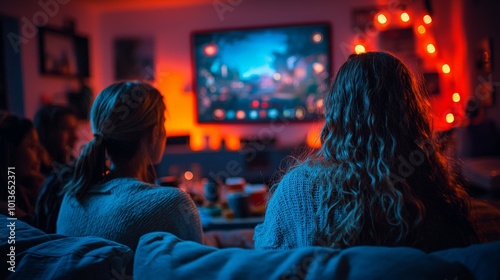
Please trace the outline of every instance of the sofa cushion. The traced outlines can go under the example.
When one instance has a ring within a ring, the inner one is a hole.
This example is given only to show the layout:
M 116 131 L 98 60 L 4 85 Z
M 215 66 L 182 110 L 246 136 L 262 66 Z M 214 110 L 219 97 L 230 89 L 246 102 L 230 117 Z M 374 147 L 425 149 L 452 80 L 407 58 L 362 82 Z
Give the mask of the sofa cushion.
M 290 250 L 252 250 L 237 248 L 218 249 L 189 241 L 184 241 L 169 233 L 163 232 L 154 232 L 146 234 L 142 237 L 137 248 L 134 263 L 134 276 L 143 279 L 272 279 L 384 279 L 392 278 L 405 279 L 470 279 L 471 275 L 459 262 L 448 262 L 440 256 L 430 255 L 416 249 L 404 247 L 392 247 L 359 246 L 342 250 L 323 247 L 309 247 Z
M 0 214 L 1 224 L 1 230 L 0 251 L 12 254 L 11 246 L 14 246 L 14 261 L 0 272 L 0 278 L 5 279 L 110 279 L 115 278 L 120 279 L 131 273 L 133 254 L 132 250 L 125 246 L 99 237 L 69 237 L 53 234 L 47 234 L 21 221 L 7 220 L 6 216 Z M 14 236 L 15 244 L 9 244 L 8 236 Z M 6 270 L 13 263 L 15 272 Z M 14 228 L 11 223 L 16 224 Z
M 430 255 L 436 256 L 450 262 L 455 262 L 464 265 L 472 274 L 476 280 L 500 279 L 500 241 L 499 241 L 475 245 L 464 248 L 460 248 L 450 249 L 432 253 Z

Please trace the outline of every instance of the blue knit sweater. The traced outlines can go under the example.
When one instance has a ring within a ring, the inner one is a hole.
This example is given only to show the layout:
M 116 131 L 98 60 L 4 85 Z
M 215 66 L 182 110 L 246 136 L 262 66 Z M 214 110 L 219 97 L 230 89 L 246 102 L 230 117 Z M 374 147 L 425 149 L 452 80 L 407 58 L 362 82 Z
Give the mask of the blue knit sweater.
M 198 242 L 202 242 L 202 229 L 198 211 L 193 201 L 186 193 L 179 189 L 170 187 L 161 187 L 145 183 L 133 178 L 118 178 L 92 187 L 81 202 L 67 195 L 64 197 L 57 222 L 57 233 L 69 236 L 99 236 L 128 246 L 135 251 L 140 237 L 148 232 L 161 231 L 170 232 L 185 240 L 190 240 Z
M 325 225 L 327 219 L 326 214 L 322 217 L 314 217 L 321 200 L 318 189 L 313 186 L 309 168 L 305 166 L 300 166 L 293 169 L 282 178 L 268 203 L 264 222 L 255 228 L 254 239 L 256 249 L 289 249 L 314 245 L 316 231 L 315 218 L 321 227 Z

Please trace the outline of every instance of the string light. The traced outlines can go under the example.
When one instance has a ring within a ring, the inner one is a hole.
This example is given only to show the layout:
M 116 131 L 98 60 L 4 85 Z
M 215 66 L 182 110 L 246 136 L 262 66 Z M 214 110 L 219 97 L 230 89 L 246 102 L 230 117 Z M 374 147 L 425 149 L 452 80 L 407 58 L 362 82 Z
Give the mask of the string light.
M 451 69 L 449 65 L 447 64 L 443 64 L 442 67 L 442 72 L 446 74 L 450 73 L 451 71 Z
M 402 12 L 400 16 L 400 19 L 404 22 L 406 23 L 407 22 L 410 20 L 410 17 L 408 13 L 406 12 Z
M 456 93 L 453 93 L 452 98 L 453 102 L 458 103 L 461 99 L 460 94 L 458 92 L 454 92 Z
M 432 19 L 430 15 L 425 15 L 423 18 L 424 23 L 428 25 L 429 24 L 432 22 Z
M 380 12 L 376 14 L 374 18 L 375 18 L 376 23 L 377 23 L 382 26 L 385 26 L 389 24 L 390 17 L 388 13 L 384 12 Z
M 446 116 L 446 122 L 451 124 L 452 123 L 454 122 L 455 118 L 453 114 L 452 113 L 448 113 Z
M 417 29 L 417 32 L 420 34 L 424 34 L 426 33 L 426 29 L 423 25 L 419 25 Z
M 434 45 L 432 43 L 428 43 L 430 44 L 427 44 L 426 48 L 428 53 L 431 54 L 435 53 L 436 50 Z
M 366 52 L 366 48 L 361 44 L 357 44 L 354 49 L 356 54 L 358 54 Z

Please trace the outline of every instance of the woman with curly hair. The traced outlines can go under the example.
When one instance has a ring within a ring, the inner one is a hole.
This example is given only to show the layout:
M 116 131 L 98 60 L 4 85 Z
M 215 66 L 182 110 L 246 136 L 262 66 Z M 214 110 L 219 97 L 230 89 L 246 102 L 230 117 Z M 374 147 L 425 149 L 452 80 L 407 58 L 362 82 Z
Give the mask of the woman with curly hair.
M 425 251 L 434 251 L 447 248 L 465 246 L 478 242 L 478 236 L 469 219 L 469 198 L 438 146 L 433 137 L 429 116 L 429 104 L 424 90 L 407 67 L 394 56 L 383 52 L 371 52 L 358 55 L 351 55 L 338 72 L 330 93 L 324 98 L 325 122 L 320 135 L 321 147 L 296 163 L 272 190 L 273 194 L 268 204 L 264 223 L 256 227 L 254 238 L 256 249 L 287 249 L 315 245 L 342 248 L 360 245 L 407 246 L 418 248 Z

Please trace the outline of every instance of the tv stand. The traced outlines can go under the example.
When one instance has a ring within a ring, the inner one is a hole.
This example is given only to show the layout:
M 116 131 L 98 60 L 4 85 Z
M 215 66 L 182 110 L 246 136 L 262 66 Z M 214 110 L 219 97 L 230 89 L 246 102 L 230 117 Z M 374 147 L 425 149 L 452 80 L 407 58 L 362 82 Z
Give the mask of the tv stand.
M 272 146 L 261 146 L 243 145 L 238 151 L 224 150 L 212 150 L 192 151 L 187 145 L 167 145 L 166 150 L 161 163 L 156 166 L 157 172 L 159 177 L 166 176 L 181 176 L 187 171 L 191 171 L 196 179 L 206 178 L 215 180 L 218 179 L 223 181 L 228 177 L 244 177 L 248 183 L 267 184 L 282 170 L 286 167 L 288 156 L 295 154 L 296 148 L 279 148 Z

